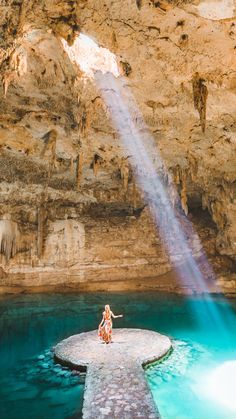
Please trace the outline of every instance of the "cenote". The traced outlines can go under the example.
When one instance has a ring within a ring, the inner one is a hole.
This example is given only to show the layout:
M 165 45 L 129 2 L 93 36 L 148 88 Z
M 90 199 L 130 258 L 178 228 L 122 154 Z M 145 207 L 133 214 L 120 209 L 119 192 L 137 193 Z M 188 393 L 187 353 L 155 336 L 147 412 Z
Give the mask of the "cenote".
M 82 407 L 85 375 L 72 372 L 55 364 L 51 350 L 57 342 L 71 335 L 98 328 L 97 327 L 104 304 L 109 302 L 114 312 L 122 311 L 124 315 L 123 319 L 116 319 L 114 327 L 143 328 L 161 332 L 171 337 L 173 341 L 173 350 L 169 356 L 161 362 L 146 368 L 146 376 L 162 419 L 182 418 L 194 418 L 234 419 L 236 413 L 226 394 L 222 393 L 222 401 L 213 391 L 209 378 L 219 366 L 236 359 L 236 300 L 231 300 L 233 322 L 229 331 L 232 338 L 227 342 L 219 335 L 217 330 L 212 328 L 206 316 L 204 328 L 200 327 L 195 316 L 204 316 L 204 303 L 200 296 L 185 298 L 175 295 L 155 293 L 97 293 L 95 294 L 41 294 L 1 297 L 0 305 L 1 315 L 1 334 L 0 361 L 1 365 L 0 394 L 1 403 L 0 410 L 0 419 L 33 418 L 54 418 L 58 419 L 82 417 Z M 213 302 L 220 309 L 224 310 L 225 300 L 217 296 Z M 226 390 L 229 383 L 224 382 Z
M 140 0 L 101 1 L 51 0 L 14 0 L 0 3 L 0 362 L 0 419 L 159 419 L 158 410 L 162 419 L 236 419 L 236 141 L 235 53 L 236 49 L 235 0 L 170 1 Z

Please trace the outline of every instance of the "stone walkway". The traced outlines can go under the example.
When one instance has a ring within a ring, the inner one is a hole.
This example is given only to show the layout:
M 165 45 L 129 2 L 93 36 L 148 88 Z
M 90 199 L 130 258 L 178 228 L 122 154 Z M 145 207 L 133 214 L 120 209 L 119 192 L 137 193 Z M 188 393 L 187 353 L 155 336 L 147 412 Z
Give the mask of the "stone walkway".
M 83 419 L 110 419 L 114 418 L 119 419 L 134 419 L 138 418 L 149 419 L 160 418 L 145 378 L 142 366 L 159 359 L 165 355 L 171 348 L 171 342 L 169 338 L 152 331 L 136 329 L 113 329 L 113 343 L 107 345 L 101 342 L 97 336 L 97 331 L 88 332 L 72 336 L 59 343 L 55 348 L 55 357 L 58 362 L 82 370 L 87 369 L 83 409 Z

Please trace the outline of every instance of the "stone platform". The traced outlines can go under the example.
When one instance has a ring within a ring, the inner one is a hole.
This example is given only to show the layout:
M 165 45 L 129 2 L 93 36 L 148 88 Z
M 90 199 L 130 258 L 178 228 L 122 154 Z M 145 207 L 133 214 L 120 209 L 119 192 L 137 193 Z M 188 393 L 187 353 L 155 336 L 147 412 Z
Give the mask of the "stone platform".
M 79 370 L 87 370 L 84 395 L 83 414 L 83 419 L 101 419 L 106 418 L 127 419 L 144 418 L 142 419 L 160 418 L 156 407 L 144 376 L 143 366 L 147 364 L 155 361 L 166 355 L 171 348 L 171 342 L 168 337 L 152 331 L 137 329 L 113 329 L 113 343 L 107 345 L 99 340 L 97 336 L 97 331 L 92 331 L 72 336 L 59 343 L 55 348 L 55 359 L 60 363 Z

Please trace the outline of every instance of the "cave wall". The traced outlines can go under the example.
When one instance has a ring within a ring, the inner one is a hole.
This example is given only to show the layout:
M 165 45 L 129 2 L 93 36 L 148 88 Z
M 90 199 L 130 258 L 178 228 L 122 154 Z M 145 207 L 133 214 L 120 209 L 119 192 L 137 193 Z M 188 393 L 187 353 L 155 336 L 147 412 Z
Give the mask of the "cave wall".
M 6 223 L 5 228 L 5 236 L 8 240 L 9 251 L 1 255 L 1 282 L 0 291 L 6 292 L 58 290 L 65 291 L 76 289 L 83 290 L 134 290 L 153 289 L 172 292 L 197 292 L 199 288 L 190 282 L 189 287 L 183 286 L 173 271 L 172 266 L 147 208 L 136 209 L 128 204 L 121 206 L 117 201 L 110 205 L 105 204 L 85 205 L 79 207 L 49 207 L 43 211 L 42 225 L 38 224 L 36 212 L 35 222 L 31 219 L 31 225 L 22 224 L 22 206 L 20 216 L 21 222 L 13 222 L 8 214 L 8 221 L 5 216 L 0 224 L 1 233 L 3 230 L 1 223 Z M 222 281 L 222 272 L 227 273 L 233 265 L 230 260 L 215 253 L 216 229 L 210 220 L 209 214 L 202 214 L 201 221 L 193 215 L 192 219 L 211 262 Z M 196 258 L 200 260 L 202 247 L 199 243 L 197 234 L 189 238 L 189 243 Z M 235 280 L 231 278 L 231 288 Z
M 145 120 L 157 142 L 163 158 L 170 170 L 174 172 L 179 168 L 179 172 L 184 174 L 201 192 L 203 207 L 207 207 L 219 229 L 217 244 L 219 253 L 229 255 L 235 258 L 235 223 L 236 219 L 235 196 L 236 153 L 235 96 L 236 81 L 235 74 L 236 55 L 235 6 L 230 8 L 222 1 L 212 3 L 207 1 L 199 2 L 145 1 L 139 2 L 131 1 L 123 2 L 122 7 L 116 2 L 95 2 L 91 0 L 81 9 L 80 16 L 84 32 L 95 36 L 98 41 L 116 53 L 119 62 L 129 64 L 131 70 L 127 77 L 127 84 L 134 94 Z
M 0 191 L 1 287 L 3 291 L 38 286 L 80 287 L 80 289 L 152 288 L 174 290 L 180 289 L 148 211 L 135 184 L 128 158 L 111 123 L 109 112 L 92 80 L 85 80 L 82 72 L 72 64 L 62 46 L 61 38 L 72 44 L 80 29 L 95 38 L 98 43 L 116 54 L 119 66 L 127 85 L 134 95 L 146 123 L 157 143 L 164 161 L 185 201 L 181 217 L 188 211 L 217 274 L 219 282 L 227 292 L 235 291 L 236 229 L 236 182 L 236 95 L 235 59 L 236 43 L 234 11 L 227 8 L 224 16 L 217 10 L 209 12 L 208 2 L 166 2 L 125 0 L 119 1 L 22 1 L 2 2 L 0 6 L 1 19 L 0 70 L 1 74 L 0 101 Z M 205 225 L 204 218 L 209 212 L 210 217 Z M 194 253 L 199 251 L 197 243 Z

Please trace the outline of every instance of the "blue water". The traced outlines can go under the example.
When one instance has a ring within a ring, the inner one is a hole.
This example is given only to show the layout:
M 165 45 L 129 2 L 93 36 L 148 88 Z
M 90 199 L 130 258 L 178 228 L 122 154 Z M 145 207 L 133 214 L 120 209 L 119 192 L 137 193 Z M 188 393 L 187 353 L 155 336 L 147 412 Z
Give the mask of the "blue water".
M 48 419 L 69 419 L 81 417 L 84 383 L 84 377 L 54 364 L 51 349 L 58 341 L 71 335 L 96 328 L 99 323 L 104 304 L 109 303 L 115 313 L 123 312 L 124 318 L 115 320 L 115 327 L 134 327 L 156 330 L 169 335 L 174 339 L 174 350 L 165 361 L 146 370 L 147 378 L 163 419 L 236 419 L 236 413 L 220 400 L 209 395 L 206 390 L 207 377 L 218 366 L 228 360 L 236 360 L 236 301 L 231 301 L 233 320 L 229 325 L 231 339 L 226 342 L 205 318 L 205 327 L 201 329 L 197 316 L 205 316 L 204 304 L 201 298 L 186 299 L 182 297 L 153 293 L 91 294 L 20 295 L 0 298 L 0 335 L 1 339 L 0 350 L 0 419 Z M 225 301 L 218 298 L 216 304 L 220 311 L 224 312 Z

